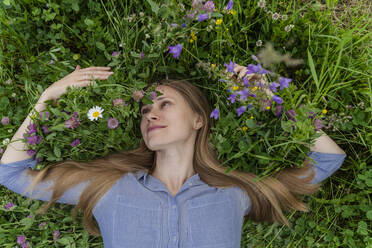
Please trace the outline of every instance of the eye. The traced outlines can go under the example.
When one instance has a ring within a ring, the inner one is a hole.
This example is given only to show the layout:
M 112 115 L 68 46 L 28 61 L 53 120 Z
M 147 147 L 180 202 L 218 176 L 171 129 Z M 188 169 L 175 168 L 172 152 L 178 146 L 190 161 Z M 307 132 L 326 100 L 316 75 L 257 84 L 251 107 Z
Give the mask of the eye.
M 142 110 L 142 114 L 143 114 L 147 113 L 148 109 L 149 108 L 145 108 Z M 163 101 L 165 102 L 162 102 L 161 106 L 163 107 L 167 102 L 169 104 L 171 102 L 167 101 Z

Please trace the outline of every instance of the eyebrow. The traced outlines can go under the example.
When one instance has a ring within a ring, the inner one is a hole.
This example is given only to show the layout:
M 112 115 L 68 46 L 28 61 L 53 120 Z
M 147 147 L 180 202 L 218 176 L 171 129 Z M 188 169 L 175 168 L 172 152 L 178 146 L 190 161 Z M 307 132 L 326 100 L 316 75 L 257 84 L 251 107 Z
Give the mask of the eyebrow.
M 166 96 L 161 96 L 155 99 L 158 101 L 161 100 L 165 98 L 169 98 L 173 100 L 175 100 L 173 98 Z M 151 104 L 147 104 L 143 106 L 142 105 L 142 109 L 147 106 Z

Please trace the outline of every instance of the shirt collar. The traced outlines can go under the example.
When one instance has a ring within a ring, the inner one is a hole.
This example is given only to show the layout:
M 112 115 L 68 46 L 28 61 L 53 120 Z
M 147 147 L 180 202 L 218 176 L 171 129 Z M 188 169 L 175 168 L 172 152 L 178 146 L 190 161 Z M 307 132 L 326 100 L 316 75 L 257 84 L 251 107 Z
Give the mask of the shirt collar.
M 146 172 L 147 171 L 142 170 L 135 173 L 134 174 L 137 180 L 142 183 L 146 186 L 154 184 L 158 184 L 160 183 L 163 184 L 158 179 L 150 175 Z M 198 185 L 205 184 L 200 178 L 198 173 L 194 174 L 194 175 L 187 179 L 187 180 L 185 183 L 189 184 L 186 186 L 194 186 Z

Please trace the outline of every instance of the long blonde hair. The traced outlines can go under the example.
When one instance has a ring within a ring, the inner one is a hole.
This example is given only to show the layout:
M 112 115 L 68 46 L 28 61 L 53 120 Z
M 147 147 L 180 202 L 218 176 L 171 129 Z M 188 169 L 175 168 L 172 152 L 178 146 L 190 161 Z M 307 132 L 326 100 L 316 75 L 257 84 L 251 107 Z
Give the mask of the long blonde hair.
M 225 174 L 226 166 L 222 166 L 209 142 L 209 138 L 211 123 L 210 117 L 211 109 L 207 99 L 202 90 L 186 80 L 180 79 L 165 79 L 156 84 L 170 87 L 178 91 L 184 98 L 194 112 L 200 114 L 204 124 L 197 132 L 194 149 L 193 164 L 195 172 L 199 174 L 201 180 L 211 186 L 219 188 L 226 188 L 234 186 L 238 186 L 247 193 L 251 201 L 251 209 L 247 217 L 257 221 L 278 222 L 289 226 L 289 222 L 281 210 L 291 210 L 308 211 L 307 206 L 297 198 L 301 195 L 309 195 L 314 193 L 318 190 L 319 184 L 309 184 L 315 175 L 313 171 L 309 174 L 310 162 L 306 159 L 302 168 L 288 168 L 271 177 L 267 177 L 257 180 L 256 174 L 233 170 Z M 52 186 L 53 193 L 50 200 L 36 212 L 43 213 L 65 193 L 68 189 L 85 181 L 90 181 L 81 194 L 79 201 L 72 211 L 72 216 L 75 220 L 77 212 L 81 209 L 83 213 L 83 225 L 88 232 L 95 236 L 100 236 L 99 228 L 95 222 L 92 212 L 94 207 L 103 195 L 121 178 L 128 172 L 134 173 L 141 170 L 151 174 L 155 167 L 156 152 L 148 149 L 142 138 L 139 145 L 135 150 L 114 152 L 102 158 L 87 162 L 64 161 L 50 165 L 40 171 L 28 169 L 28 174 L 34 177 L 26 191 L 33 190 L 38 183 L 51 180 L 55 182 Z

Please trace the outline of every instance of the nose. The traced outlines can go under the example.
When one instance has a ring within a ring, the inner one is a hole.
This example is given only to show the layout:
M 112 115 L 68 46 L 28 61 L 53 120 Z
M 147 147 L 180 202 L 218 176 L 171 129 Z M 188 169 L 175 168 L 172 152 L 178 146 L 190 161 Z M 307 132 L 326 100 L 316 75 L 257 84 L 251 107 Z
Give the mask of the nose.
M 153 107 L 149 110 L 148 111 L 147 115 L 146 113 L 146 118 L 149 120 L 154 120 L 158 119 L 158 116 L 157 111 L 154 110 L 154 107 Z

